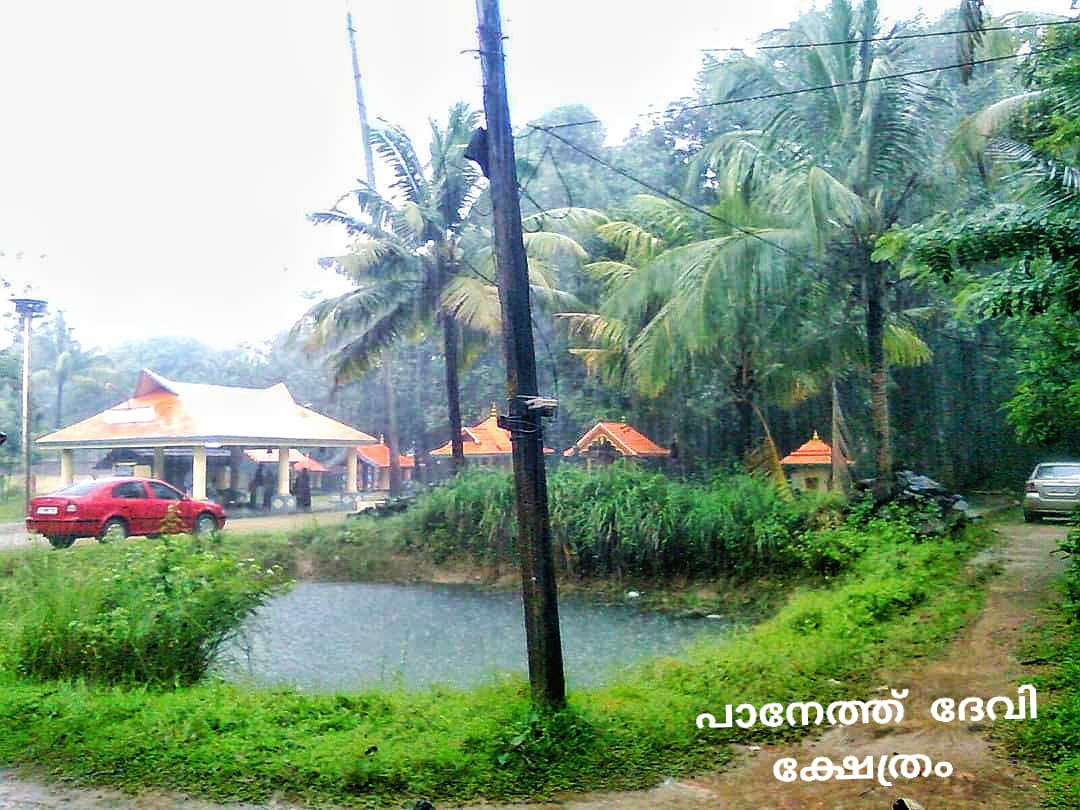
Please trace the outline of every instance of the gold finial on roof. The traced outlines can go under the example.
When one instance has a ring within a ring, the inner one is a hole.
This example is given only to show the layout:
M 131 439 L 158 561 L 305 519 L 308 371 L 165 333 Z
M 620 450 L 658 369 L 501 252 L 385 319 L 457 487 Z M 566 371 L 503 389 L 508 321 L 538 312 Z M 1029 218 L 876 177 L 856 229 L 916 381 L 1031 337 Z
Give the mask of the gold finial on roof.
M 489 412 L 488 418 L 497 418 L 498 413 L 497 408 L 497 404 L 494 402 L 492 402 Z
M 812 436 L 812 440 L 820 440 L 819 434 L 815 429 Z

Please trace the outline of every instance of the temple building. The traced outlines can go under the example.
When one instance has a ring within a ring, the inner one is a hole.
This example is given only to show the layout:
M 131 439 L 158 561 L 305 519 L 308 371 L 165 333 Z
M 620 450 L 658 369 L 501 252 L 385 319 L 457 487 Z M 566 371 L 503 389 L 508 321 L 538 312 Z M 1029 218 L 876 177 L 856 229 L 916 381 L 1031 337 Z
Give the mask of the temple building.
M 462 439 L 464 456 L 467 462 L 472 465 L 504 467 L 508 469 L 512 467 L 512 444 L 510 432 L 498 426 L 496 405 L 492 405 L 487 418 L 473 426 L 462 429 Z M 450 459 L 452 455 L 452 444 L 448 442 L 430 453 L 435 460 Z M 544 448 L 545 455 L 555 452 L 549 448 Z
M 218 477 L 209 483 L 217 488 L 241 489 L 240 475 L 245 450 L 267 453 L 265 461 L 276 464 L 276 489 L 270 508 L 286 512 L 296 505 L 289 491 L 291 461 L 297 448 L 345 447 L 348 463 L 343 498 L 355 500 L 357 491 L 357 446 L 376 443 L 375 438 L 350 426 L 297 404 L 283 383 L 262 389 L 173 382 L 145 368 L 140 374 L 131 397 L 106 411 L 37 439 L 37 448 L 60 452 L 60 485 L 68 485 L 73 479 L 75 450 L 109 451 L 128 450 L 151 452 L 148 474 L 167 481 L 166 458 L 172 458 L 171 478 L 183 473 L 184 481 L 173 481 L 186 488 L 195 499 L 207 498 L 208 453 L 217 460 L 209 469 Z M 175 468 L 178 459 L 185 469 Z M 132 473 L 144 472 L 134 466 Z M 307 458 L 300 453 L 294 460 Z
M 360 466 L 358 475 L 360 490 L 390 490 L 390 454 L 389 449 L 380 436 L 380 443 L 371 445 L 364 445 L 357 447 L 357 459 Z M 411 455 L 399 454 L 399 462 L 403 484 L 412 480 L 416 460 Z
M 833 460 L 833 448 L 821 439 L 815 430 L 811 439 L 780 460 L 793 488 L 806 492 L 832 491 L 834 488 L 832 464 Z
M 639 459 L 657 459 L 670 457 L 672 451 L 658 445 L 638 430 L 622 421 L 599 421 L 582 435 L 577 442 L 563 453 L 564 457 L 583 457 L 588 468 L 594 464 L 607 465 L 620 458 Z

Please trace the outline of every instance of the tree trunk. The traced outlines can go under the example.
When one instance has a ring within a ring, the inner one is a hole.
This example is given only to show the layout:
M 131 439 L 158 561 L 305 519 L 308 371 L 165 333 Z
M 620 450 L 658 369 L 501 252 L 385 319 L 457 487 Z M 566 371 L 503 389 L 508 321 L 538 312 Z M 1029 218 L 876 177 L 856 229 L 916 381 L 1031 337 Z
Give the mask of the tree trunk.
M 452 315 L 444 313 L 441 317 L 443 328 L 448 410 L 452 452 L 452 474 L 456 474 L 464 468 L 464 460 L 460 406 L 458 359 L 458 333 L 457 324 Z
M 866 331 L 870 378 L 870 413 L 875 453 L 875 473 L 874 496 L 877 501 L 887 500 L 892 495 L 892 455 L 888 399 L 888 374 L 884 349 L 884 334 L 887 308 L 884 264 L 867 261 L 865 280 L 866 320 Z
M 400 497 L 401 493 L 402 480 L 399 451 L 399 442 L 397 425 L 394 383 L 391 360 L 391 353 L 387 350 L 384 357 L 383 377 L 385 402 L 387 411 L 386 432 L 386 443 L 388 448 L 389 464 L 389 497 L 394 498 Z
M 62 413 L 63 391 L 65 382 L 62 376 L 58 378 L 55 405 L 56 409 L 55 422 L 55 428 L 58 430 L 62 428 Z
M 733 398 L 738 417 L 740 452 L 744 459 L 754 450 L 753 432 L 755 403 L 754 402 L 754 373 L 749 363 L 745 361 L 736 367 L 732 383 Z

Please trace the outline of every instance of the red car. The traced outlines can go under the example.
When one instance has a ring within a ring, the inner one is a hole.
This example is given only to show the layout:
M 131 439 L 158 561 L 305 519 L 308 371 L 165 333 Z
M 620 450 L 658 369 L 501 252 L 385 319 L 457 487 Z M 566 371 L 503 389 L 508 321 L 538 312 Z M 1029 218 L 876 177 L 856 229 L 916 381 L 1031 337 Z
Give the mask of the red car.
M 162 524 L 171 508 L 177 513 L 183 531 L 205 534 L 223 528 L 227 519 L 223 508 L 216 503 L 194 500 L 168 484 L 154 479 L 125 477 L 93 480 L 74 484 L 49 495 L 32 498 L 26 522 L 27 530 L 45 535 L 54 548 L 68 548 L 79 537 L 97 537 L 103 541 L 122 539 L 130 535 L 153 535 L 161 533 Z

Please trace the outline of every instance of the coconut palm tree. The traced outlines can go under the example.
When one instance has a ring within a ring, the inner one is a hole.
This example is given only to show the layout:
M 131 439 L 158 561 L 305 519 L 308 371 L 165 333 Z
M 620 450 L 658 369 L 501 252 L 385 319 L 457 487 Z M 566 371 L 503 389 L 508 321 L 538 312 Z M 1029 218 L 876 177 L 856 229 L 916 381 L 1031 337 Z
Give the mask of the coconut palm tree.
M 826 11 L 809 13 L 792 27 L 765 35 L 766 44 L 778 45 L 811 42 L 848 43 L 785 51 L 783 58 L 749 57 L 726 63 L 714 74 L 719 97 L 758 91 L 781 92 L 818 85 L 829 89 L 784 97 L 782 106 L 761 106 L 762 129 L 725 134 L 705 151 L 700 166 L 707 172 L 724 172 L 737 154 L 753 156 L 741 163 L 756 173 L 772 175 L 773 206 L 787 217 L 809 223 L 815 238 L 811 258 L 841 299 L 856 298 L 862 307 L 871 398 L 871 423 L 875 443 L 878 497 L 887 497 L 892 483 L 892 459 L 888 404 L 887 356 L 889 264 L 872 259 L 875 238 L 900 218 L 927 165 L 931 114 L 939 98 L 933 86 L 905 79 L 882 78 L 905 70 L 909 63 L 908 44 L 891 37 L 906 30 L 901 24 L 883 39 L 876 1 L 833 0 Z
M 105 389 L 114 368 L 111 359 L 96 349 L 84 350 L 79 341 L 74 338 L 72 329 L 67 324 L 62 311 L 58 311 L 53 319 L 39 334 L 44 346 L 41 355 L 44 367 L 33 373 L 35 385 L 51 385 L 55 388 L 54 411 L 54 425 L 57 430 L 63 426 L 64 395 L 69 385 L 83 385 Z
M 431 159 L 423 165 L 406 133 L 394 126 L 372 129 L 372 146 L 395 176 L 387 197 L 363 183 L 330 209 L 310 215 L 313 221 L 343 225 L 353 239 L 349 253 L 323 261 L 356 283 L 348 293 L 317 303 L 294 329 L 311 349 L 331 346 L 335 383 L 342 383 L 365 371 L 384 348 L 432 323 L 441 328 L 446 369 L 446 387 L 454 472 L 464 465 L 459 387 L 462 329 L 480 329 L 497 335 L 502 326 L 489 231 L 473 212 L 484 191 L 479 168 L 463 156 L 480 115 L 461 102 L 450 109 L 445 128 L 432 123 Z M 595 212 L 573 210 L 533 215 L 526 222 L 532 289 L 540 301 L 572 301 L 557 288 L 559 265 L 579 261 L 586 255 L 573 239 L 559 232 L 542 230 L 546 219 L 558 223 L 594 224 L 603 217 Z
M 424 324 L 437 323 L 442 332 L 445 361 L 448 412 L 455 473 L 463 464 L 459 386 L 459 325 L 452 312 L 442 305 L 442 297 L 452 279 L 463 272 L 460 243 L 469 223 L 471 209 L 482 191 L 479 169 L 463 155 L 480 115 L 462 102 L 451 107 L 444 128 L 432 121 L 431 159 L 424 165 L 407 134 L 400 128 L 387 125 L 371 130 L 372 147 L 394 176 L 386 197 L 365 182 L 343 197 L 332 208 L 310 215 L 313 222 L 343 225 L 354 241 L 348 254 L 323 261 L 351 279 L 357 285 L 348 292 L 316 304 L 293 330 L 303 334 L 310 349 L 333 346 L 332 363 L 336 385 L 351 379 L 366 370 L 382 350 Z

